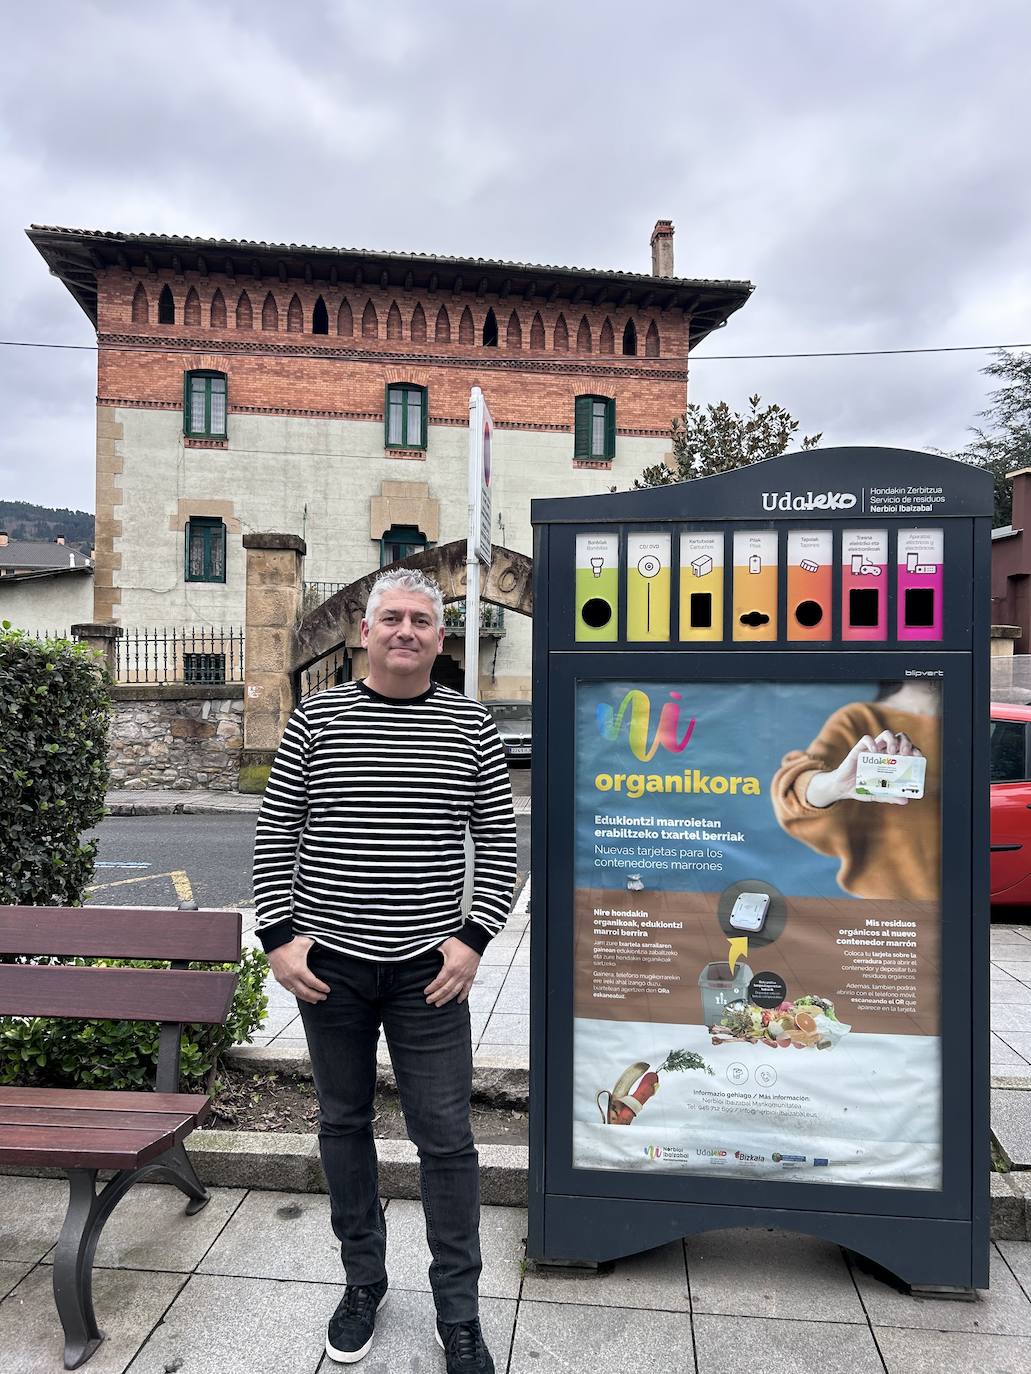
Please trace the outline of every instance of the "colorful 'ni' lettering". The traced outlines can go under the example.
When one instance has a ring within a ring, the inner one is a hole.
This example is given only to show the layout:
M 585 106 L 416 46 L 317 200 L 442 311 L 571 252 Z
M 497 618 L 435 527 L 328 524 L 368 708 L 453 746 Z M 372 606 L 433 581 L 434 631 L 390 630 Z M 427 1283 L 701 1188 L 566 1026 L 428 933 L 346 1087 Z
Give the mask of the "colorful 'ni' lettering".
M 682 737 L 678 739 L 680 720 L 680 693 L 670 692 L 671 700 L 663 705 L 653 739 L 648 745 L 648 735 L 651 703 L 646 693 L 635 688 L 626 694 L 617 710 L 602 704 L 596 707 L 598 727 L 603 738 L 609 741 L 617 740 L 622 730 L 624 718 L 629 710 L 628 739 L 629 747 L 636 758 L 643 762 L 650 761 L 661 744 L 669 752 L 678 753 L 684 750 L 692 735 L 697 720 L 692 717 L 687 724 Z

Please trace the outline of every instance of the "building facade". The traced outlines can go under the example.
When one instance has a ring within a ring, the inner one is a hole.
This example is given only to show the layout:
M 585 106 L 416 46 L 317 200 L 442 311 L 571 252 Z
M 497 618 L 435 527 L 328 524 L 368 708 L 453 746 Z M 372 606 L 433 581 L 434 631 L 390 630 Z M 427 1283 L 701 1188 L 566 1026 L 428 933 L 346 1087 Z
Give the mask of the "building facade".
M 670 450 L 669 423 L 686 405 L 689 350 L 746 302 L 753 287 L 747 282 L 683 279 L 673 275 L 673 225 L 661 220 L 652 235 L 652 273 L 643 274 L 337 249 L 31 227 L 29 237 L 96 326 L 98 346 L 95 620 L 123 625 L 238 625 L 244 620 L 244 534 L 271 530 L 302 535 L 307 547 L 305 575 L 315 599 L 415 550 L 465 537 L 469 394 L 480 385 L 494 419 L 494 542 L 530 554 L 529 499 L 623 487 Z M 529 693 L 530 626 L 512 617 L 481 649 L 481 689 L 488 698 Z

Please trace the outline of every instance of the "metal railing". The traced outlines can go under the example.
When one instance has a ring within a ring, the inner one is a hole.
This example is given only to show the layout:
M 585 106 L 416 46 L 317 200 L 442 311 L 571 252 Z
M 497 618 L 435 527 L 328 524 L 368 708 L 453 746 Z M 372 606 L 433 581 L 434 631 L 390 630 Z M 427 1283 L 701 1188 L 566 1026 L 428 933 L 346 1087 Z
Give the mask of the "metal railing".
M 115 642 L 115 681 L 126 684 L 170 684 L 207 685 L 240 682 L 244 681 L 244 632 L 242 627 L 203 626 L 199 627 L 127 627 Z
M 480 602 L 480 629 L 495 635 L 504 634 L 505 626 L 504 609 L 486 602 Z M 444 622 L 445 632 L 450 634 L 465 632 L 467 613 L 466 601 L 462 600 L 446 604 L 444 608 Z
M 298 700 L 302 700 L 333 687 L 338 686 L 350 680 L 350 656 L 345 646 L 338 647 L 297 674 L 295 680 L 295 688 Z

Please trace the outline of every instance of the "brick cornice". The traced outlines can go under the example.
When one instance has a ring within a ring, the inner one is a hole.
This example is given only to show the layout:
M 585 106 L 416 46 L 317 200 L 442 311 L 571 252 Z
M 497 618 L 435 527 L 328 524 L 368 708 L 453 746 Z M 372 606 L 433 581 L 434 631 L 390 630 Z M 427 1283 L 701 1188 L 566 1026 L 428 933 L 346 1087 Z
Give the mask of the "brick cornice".
M 517 371 L 530 374 L 596 377 L 623 377 L 687 383 L 688 367 L 668 367 L 663 359 L 648 360 L 638 356 L 631 362 L 615 362 L 615 355 L 572 355 L 560 361 L 554 354 L 546 358 L 533 358 L 485 348 L 469 355 L 446 355 L 435 353 L 406 353 L 341 345 L 292 344 L 222 339 L 216 341 L 185 337 L 162 339 L 147 335 L 98 333 L 98 348 L 103 349 L 168 353 L 172 354 L 210 352 L 214 346 L 224 356 L 268 356 L 346 361 L 400 367 L 421 367 L 487 371 Z

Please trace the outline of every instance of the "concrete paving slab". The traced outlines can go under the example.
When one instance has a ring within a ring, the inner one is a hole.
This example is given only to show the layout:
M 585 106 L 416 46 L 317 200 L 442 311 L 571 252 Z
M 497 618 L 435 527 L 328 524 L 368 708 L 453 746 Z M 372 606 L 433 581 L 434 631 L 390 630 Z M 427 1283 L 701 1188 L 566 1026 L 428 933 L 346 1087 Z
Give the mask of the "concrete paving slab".
M 796 1234 L 761 1230 L 716 1231 L 686 1239 L 685 1244 L 693 1312 L 704 1314 L 844 1323 L 865 1323 L 866 1317 L 840 1248 L 826 1241 Z
M 778 1374 L 811 1374 L 817 1370 L 832 1374 L 883 1374 L 883 1367 L 869 1326 L 816 1321 L 803 1321 L 706 1315 L 695 1315 L 694 1330 L 698 1374 L 728 1374 L 732 1371 L 752 1369 L 774 1371 Z
M 480 1041 L 485 1045 L 495 1044 L 516 1045 L 529 1043 L 529 1013 L 521 1014 L 500 1013 L 496 1011 L 491 1015 Z
M 993 960 L 994 967 L 1007 973 L 1023 982 L 1031 981 L 1031 945 L 1026 945 L 1026 954 L 1024 949 L 1019 950 L 1015 947 L 1007 950 L 1006 957 Z
M 121 1374 L 184 1284 L 184 1275 L 130 1270 L 96 1270 L 93 1281 L 93 1295 L 98 1324 L 107 1337 L 85 1367 L 93 1374 Z M 34 1269 L 0 1306 L 0 1346 L 3 1374 L 63 1374 L 63 1333 L 54 1303 L 51 1270 L 43 1267 Z
M 488 966 L 509 965 L 517 952 L 517 946 L 507 945 L 499 945 L 497 940 L 490 940 L 481 958 L 480 968 Z
M 190 1273 L 203 1258 L 245 1196 L 244 1189 L 213 1189 L 210 1201 L 200 1213 L 188 1217 L 185 1211 L 187 1198 L 171 1185 L 142 1184 L 131 1189 L 120 1201 L 103 1229 L 95 1258 L 95 1267 Z M 52 1265 L 54 1256 L 52 1250 L 42 1263 Z
M 29 1272 L 34 1267 L 32 1263 L 24 1261 L 20 1262 L 0 1260 L 0 1301 L 13 1290 Z
M 645 1319 L 629 1321 L 624 1311 L 591 1305 L 565 1305 L 552 1302 L 523 1302 L 519 1304 L 509 1374 L 597 1374 L 608 1369 L 647 1370 L 648 1374 L 693 1374 L 695 1368 L 690 1317 L 686 1314 L 650 1311 Z M 719 1367 L 719 1374 L 742 1368 L 733 1354 Z M 765 1363 L 754 1367 L 766 1369 L 773 1367 Z M 805 1372 L 811 1374 L 816 1365 Z
M 419 1371 L 423 1374 L 444 1374 L 446 1360 L 435 1339 L 435 1313 L 430 1293 L 392 1292 L 378 1317 L 374 1346 L 360 1364 L 362 1374 L 397 1374 L 403 1370 Z M 517 1305 L 513 1300 L 483 1299 L 480 1305 L 480 1319 L 485 1341 L 494 1358 L 498 1371 L 506 1371 Z M 337 1374 L 342 1367 L 325 1356 L 317 1374 Z M 546 1374 L 546 1370 L 538 1369 L 535 1374 Z
M 562 1269 L 527 1272 L 523 1280 L 522 1299 L 579 1306 L 598 1306 L 616 1309 L 654 1309 L 672 1312 L 690 1312 L 690 1307 L 683 1241 L 678 1241 L 662 1247 L 616 1261 L 610 1271 L 597 1273 Z
M 484 1207 L 481 1212 L 481 1249 L 483 1260 L 480 1291 L 482 1297 L 515 1299 L 519 1295 L 525 1249 L 526 1216 L 522 1208 Z M 397 1290 L 430 1291 L 428 1268 L 431 1256 L 426 1239 L 424 1214 L 421 1202 L 393 1200 L 388 1210 L 387 1268 L 391 1286 Z
M 992 1073 L 1014 1070 L 1021 1071 L 1026 1070 L 1029 1066 L 1028 1061 L 1008 1044 L 998 1035 L 993 1033 L 990 1037 L 990 1067 Z
M 995 1247 L 1012 1272 L 1025 1295 L 1031 1298 L 1031 1245 L 1027 1242 L 999 1241 Z
M 990 1261 L 990 1289 L 980 1294 L 977 1302 L 970 1302 L 916 1298 L 904 1294 L 855 1267 L 854 1276 L 871 1324 L 875 1327 L 896 1327 L 926 1330 L 987 1333 L 1000 1335 L 1031 1336 L 1031 1302 L 993 1245 Z
M 477 979 L 472 988 L 468 1000 L 471 1014 L 482 1013 L 488 1013 L 493 1009 L 499 993 L 499 987 L 483 984 Z
M 993 1027 L 994 1033 L 1011 1049 L 1027 1061 L 1031 1061 L 1031 1030 L 1026 1031 L 1016 1030 L 1008 1030 Z
M 991 1012 L 991 1029 L 1006 1038 L 1006 1032 L 1023 1032 L 1031 1035 L 1031 1000 L 1025 1003 L 1008 1004 L 993 1006 Z
M 481 962 L 477 972 L 474 987 L 492 987 L 500 989 L 505 980 L 508 969 L 508 964 L 496 964 Z
M 976 1371 L 981 1374 L 1026 1374 L 1031 1367 L 1031 1338 L 972 1334 L 956 1332 L 931 1332 L 897 1328 L 875 1328 L 875 1334 L 888 1374 L 939 1374 L 943 1371 L 956 1368 Z
M 991 1130 L 1013 1167 L 1019 1169 L 1031 1169 L 1031 1094 L 1021 1091 L 993 1089 L 990 1094 L 991 1102 Z
M 344 1282 L 338 1242 L 331 1229 L 329 1198 L 321 1194 L 298 1194 L 290 1192 L 251 1192 L 236 1211 L 226 1228 L 199 1265 L 198 1272 L 236 1277 L 253 1277 L 333 1284 Z
M 502 988 L 494 1005 L 493 1010 L 495 1014 L 519 1014 L 528 1016 L 529 1000 L 528 988 L 522 984 L 512 985 L 506 983 Z
M 1031 988 L 1007 975 L 1005 984 L 996 980 L 992 980 L 990 992 L 991 1012 L 992 1018 L 997 1008 L 1008 1005 L 1031 1006 Z
M 289 1281 L 275 1285 L 256 1279 L 194 1275 L 186 1284 L 146 1345 L 129 1366 L 128 1374 L 162 1374 L 181 1369 L 184 1374 L 309 1374 L 317 1367 L 324 1345 L 327 1321 L 343 1294 L 343 1287 Z
M 1018 945 L 1025 941 L 1025 936 L 1021 930 L 1011 927 L 993 925 L 991 929 L 989 946 L 992 951 L 998 946 Z
M 55 1244 L 63 1223 L 68 1200 L 68 1184 L 62 1179 L 35 1179 L 5 1176 L 0 1179 L 0 1253 L 6 1261 L 38 1262 Z

